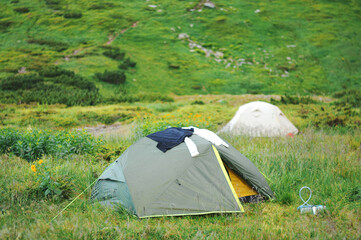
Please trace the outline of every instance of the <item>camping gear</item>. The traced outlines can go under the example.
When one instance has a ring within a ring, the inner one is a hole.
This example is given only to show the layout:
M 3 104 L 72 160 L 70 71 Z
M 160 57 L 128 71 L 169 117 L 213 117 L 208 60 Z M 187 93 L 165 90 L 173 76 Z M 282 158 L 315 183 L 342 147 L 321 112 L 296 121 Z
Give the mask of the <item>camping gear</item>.
M 213 213 L 240 212 L 244 211 L 239 198 L 259 195 L 266 199 L 274 198 L 274 195 L 263 176 L 252 162 L 239 152 L 235 148 L 212 132 L 207 130 L 199 132 L 212 136 L 214 141 L 221 144 L 216 145 L 198 135 L 194 134 L 188 137 L 195 144 L 199 154 L 193 157 L 185 142 L 183 142 L 164 152 L 157 148 L 158 142 L 146 137 L 142 138 L 132 145 L 114 162 L 100 176 L 93 189 L 91 198 L 103 204 L 110 205 L 119 204 L 125 209 L 141 218 L 149 217 L 166 216 L 196 215 Z
M 233 135 L 242 135 L 254 137 L 266 137 L 289 136 L 293 136 L 298 133 L 297 129 L 286 117 L 278 107 L 266 102 L 258 101 L 254 101 L 240 106 L 237 112 L 230 122 L 219 131 Z
M 309 187 L 305 186 L 299 190 L 299 195 L 301 199 L 303 202 L 303 204 L 298 207 L 297 210 L 300 210 L 301 213 L 306 213 L 311 212 L 315 215 L 316 215 L 321 211 L 326 210 L 326 206 L 322 205 L 312 205 L 308 204 L 308 203 L 312 196 L 312 191 Z M 309 196 L 307 200 L 306 202 L 302 197 L 302 193 L 301 195 L 303 189 L 308 189 L 309 191 Z

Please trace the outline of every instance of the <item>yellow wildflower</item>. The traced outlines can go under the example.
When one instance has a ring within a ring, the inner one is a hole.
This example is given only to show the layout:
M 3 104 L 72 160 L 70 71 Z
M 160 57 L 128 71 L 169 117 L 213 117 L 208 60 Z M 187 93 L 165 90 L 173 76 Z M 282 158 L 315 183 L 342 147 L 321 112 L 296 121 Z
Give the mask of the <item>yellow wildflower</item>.
M 31 165 L 31 169 L 35 174 L 36 170 L 36 167 L 33 163 L 33 165 Z
M 43 163 L 43 160 L 39 160 L 38 163 L 41 164 Z

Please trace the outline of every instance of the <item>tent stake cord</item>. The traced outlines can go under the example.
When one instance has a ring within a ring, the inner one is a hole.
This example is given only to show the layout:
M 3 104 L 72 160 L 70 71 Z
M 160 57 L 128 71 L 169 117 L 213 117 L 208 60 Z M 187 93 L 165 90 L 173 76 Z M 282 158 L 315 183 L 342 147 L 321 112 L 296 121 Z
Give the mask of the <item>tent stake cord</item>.
M 64 211 L 73 203 L 83 194 L 97 181 L 98 181 L 98 180 L 100 176 L 94 181 L 84 190 L 68 204 L 56 215 L 50 220 L 50 223 L 54 220 Z M 117 160 L 113 162 L 108 168 L 109 170 L 111 166 L 117 162 Z M 104 171 L 102 175 L 106 172 L 108 172 L 106 171 L 108 170 Z

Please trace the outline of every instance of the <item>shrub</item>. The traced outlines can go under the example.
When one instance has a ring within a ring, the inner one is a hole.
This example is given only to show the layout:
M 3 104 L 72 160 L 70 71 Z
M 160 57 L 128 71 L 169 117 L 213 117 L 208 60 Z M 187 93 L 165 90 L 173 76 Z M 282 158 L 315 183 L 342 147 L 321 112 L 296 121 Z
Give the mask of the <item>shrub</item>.
M 28 13 L 30 11 L 29 8 L 25 7 L 18 7 L 20 8 L 15 8 L 14 11 L 20 13 Z
M 48 163 L 41 159 L 31 164 L 31 169 L 34 173 L 34 177 L 35 183 L 32 190 L 36 192 L 35 195 L 38 195 L 39 198 L 54 199 L 58 200 L 69 199 L 73 192 L 74 186 L 71 180 L 68 176 L 61 176 L 61 178 L 56 178 L 53 168 Z
M 103 1 L 100 3 L 96 3 L 92 5 L 87 9 L 92 10 L 96 10 L 111 8 L 115 7 L 116 6 L 112 3 L 108 2 L 103 2 Z
M 119 68 L 125 70 L 129 68 L 132 68 L 136 66 L 136 62 L 133 61 L 129 58 L 125 58 L 120 64 L 118 67 Z
M 108 103 L 109 104 L 114 103 L 129 102 L 127 103 L 140 102 L 153 102 L 157 101 L 164 102 L 174 102 L 174 100 L 171 96 L 164 95 L 157 93 L 140 93 L 136 94 L 127 94 L 115 96 L 111 96 L 104 99 L 104 103 Z
M 204 105 L 205 103 L 201 100 L 196 100 L 192 102 L 191 105 Z
M 70 12 L 66 12 L 64 15 L 64 18 L 70 18 L 77 19 L 82 17 L 82 13 L 79 11 L 68 11 Z
M 127 149 L 127 146 L 120 146 L 116 147 L 111 145 L 102 145 L 98 151 L 97 152 L 97 159 L 101 159 L 107 161 L 115 160 L 117 158 Z
M 38 83 L 43 82 L 43 78 L 40 76 L 36 74 L 26 74 L 22 75 L 16 75 L 5 78 L 0 80 L 0 89 L 5 90 L 19 90 L 32 89 L 36 87 Z
M 0 89 L 3 90 L 0 95 L 0 102 L 7 103 L 27 103 L 36 102 L 44 104 L 64 104 L 68 106 L 81 105 L 94 105 L 101 101 L 101 97 L 94 83 L 70 71 L 50 67 L 40 71 L 43 76 L 51 76 L 51 78 L 45 78 L 36 74 L 32 74 L 16 75 L 5 78 L 0 81 Z
M 3 31 L 10 27 L 14 22 L 9 18 L 4 18 L 6 19 L 0 19 L 0 30 Z
M 32 44 L 45 45 L 50 47 L 54 49 L 54 50 L 59 52 L 67 49 L 70 46 L 66 43 L 57 41 L 41 39 L 36 39 L 30 38 L 32 39 L 27 39 L 27 42 Z
M 120 50 L 119 48 L 108 48 L 104 53 L 103 51 L 103 55 L 113 59 L 116 60 L 123 60 L 125 55 L 125 52 Z
M 317 128 L 332 127 L 342 127 L 348 125 L 351 127 L 353 126 L 351 124 L 347 124 L 351 113 L 350 109 L 344 108 L 334 108 L 328 111 L 323 111 L 319 113 L 314 114 L 314 116 L 310 119 Z
M 21 101 L 25 103 L 37 102 L 43 104 L 64 104 L 68 106 L 74 106 L 79 105 L 84 106 L 91 105 L 95 105 L 101 101 L 101 97 L 98 91 L 92 91 L 77 89 L 69 89 L 62 87 L 52 86 L 48 89 L 44 89 L 33 91 L 26 91 L 20 92 L 21 97 Z
M 69 86 L 75 87 L 81 89 L 90 90 L 88 91 L 93 91 L 97 90 L 97 89 L 94 83 L 89 81 L 86 79 L 78 75 L 68 76 L 70 75 L 60 75 L 62 76 L 58 76 L 51 80 L 55 83 L 58 83 Z
M 39 71 L 39 74 L 44 77 L 56 77 L 62 75 L 73 76 L 76 74 L 72 71 L 64 70 L 65 69 L 61 69 L 57 66 L 51 65 L 43 68 Z
M 103 123 L 107 125 L 112 124 L 117 121 L 124 121 L 128 119 L 132 118 L 132 116 L 128 114 L 124 113 L 108 114 L 97 114 L 96 112 L 90 111 L 88 112 L 81 112 L 77 114 L 77 119 L 82 120 L 99 122 Z
M 106 70 L 105 72 L 101 74 L 102 73 L 96 73 L 96 75 L 95 75 L 98 79 L 98 80 L 109 83 L 114 84 L 124 84 L 126 80 L 126 76 L 124 72 L 122 71 L 108 71 Z
M 347 105 L 351 105 L 353 107 L 361 107 L 361 90 L 355 89 L 347 89 L 349 90 L 345 90 L 337 92 L 333 95 L 335 97 L 340 99 L 334 104 L 343 106 Z
M 279 101 L 272 98 L 271 99 L 271 103 L 274 104 L 280 103 L 285 104 L 295 104 L 293 105 L 302 104 L 311 104 L 316 103 L 318 102 L 314 100 L 309 96 L 305 97 L 293 96 L 289 95 L 285 94 L 287 95 L 281 96 L 281 98 Z
M 3 154 L 12 153 L 30 162 L 34 161 L 41 158 L 46 154 L 59 158 L 73 154 L 95 154 L 102 144 L 102 140 L 98 140 L 88 133 L 84 131 L 57 131 L 57 132 L 37 130 L 38 129 L 21 131 L 11 128 L 0 129 L 0 153 Z

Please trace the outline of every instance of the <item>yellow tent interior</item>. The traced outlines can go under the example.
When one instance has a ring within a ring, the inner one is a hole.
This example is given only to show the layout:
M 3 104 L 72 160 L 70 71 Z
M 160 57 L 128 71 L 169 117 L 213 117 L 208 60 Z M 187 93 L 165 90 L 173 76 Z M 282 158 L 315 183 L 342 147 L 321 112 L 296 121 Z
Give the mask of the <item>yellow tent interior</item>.
M 236 193 L 239 198 L 242 197 L 250 196 L 254 195 L 258 195 L 258 192 L 253 189 L 240 177 L 225 164 L 223 163 L 229 175 L 231 182 Z

